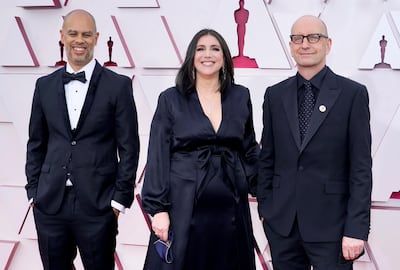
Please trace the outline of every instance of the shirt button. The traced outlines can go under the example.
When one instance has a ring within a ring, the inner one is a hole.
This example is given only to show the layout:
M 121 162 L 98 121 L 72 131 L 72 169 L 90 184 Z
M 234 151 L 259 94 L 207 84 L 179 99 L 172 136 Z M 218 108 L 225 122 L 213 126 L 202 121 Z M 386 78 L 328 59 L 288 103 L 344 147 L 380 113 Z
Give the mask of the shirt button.
M 72 141 L 71 144 L 72 146 L 76 145 L 76 141 Z

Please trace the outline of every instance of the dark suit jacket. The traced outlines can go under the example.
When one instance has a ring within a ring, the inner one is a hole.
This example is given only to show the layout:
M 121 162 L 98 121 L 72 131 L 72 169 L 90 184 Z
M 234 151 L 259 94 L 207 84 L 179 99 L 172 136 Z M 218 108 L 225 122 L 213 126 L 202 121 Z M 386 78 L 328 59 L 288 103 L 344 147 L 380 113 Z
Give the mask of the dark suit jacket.
M 295 76 L 268 88 L 264 97 L 263 116 L 262 150 L 260 156 L 260 167 L 257 194 L 259 213 L 274 231 L 284 236 L 289 234 L 296 216 L 300 232 L 305 241 L 340 241 L 343 235 L 366 240 L 369 233 L 372 178 L 371 173 L 371 143 L 369 107 L 369 101 L 366 87 L 346 78 L 336 75 L 329 68 L 321 87 L 310 122 L 309 128 L 302 144 L 300 142 L 297 97 L 297 80 Z
M 111 209 L 110 202 L 114 200 L 128 208 L 133 202 L 133 189 L 138 161 L 139 145 L 137 115 L 133 97 L 132 82 L 128 77 L 117 74 L 103 67 L 96 62 L 87 94 L 75 133 L 71 131 L 65 96 L 62 74 L 65 68 L 60 69 L 37 80 L 33 100 L 29 129 L 29 138 L 27 146 L 27 153 L 26 174 L 28 182 L 26 186 L 27 194 L 29 199 L 34 198 L 35 207 L 48 214 L 54 214 L 59 210 L 63 197 L 67 175 L 72 181 L 82 208 L 88 215 L 96 215 Z

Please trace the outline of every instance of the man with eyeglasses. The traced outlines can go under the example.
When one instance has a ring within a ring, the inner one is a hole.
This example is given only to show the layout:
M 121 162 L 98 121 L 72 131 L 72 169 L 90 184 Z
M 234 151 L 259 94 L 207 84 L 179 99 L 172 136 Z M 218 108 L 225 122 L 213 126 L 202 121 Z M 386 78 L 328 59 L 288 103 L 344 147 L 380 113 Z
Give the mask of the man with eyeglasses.
M 299 18 L 292 26 L 289 45 L 298 70 L 296 75 L 268 88 L 264 97 L 263 114 L 262 150 L 260 156 L 257 196 L 259 212 L 270 247 L 274 270 L 306 270 L 352 269 L 353 261 L 363 254 L 365 241 L 367 241 L 370 227 L 370 214 L 372 181 L 371 136 L 368 92 L 365 86 L 334 73 L 326 65 L 326 56 L 330 51 L 332 42 L 328 35 L 325 23 L 317 17 L 308 15 Z

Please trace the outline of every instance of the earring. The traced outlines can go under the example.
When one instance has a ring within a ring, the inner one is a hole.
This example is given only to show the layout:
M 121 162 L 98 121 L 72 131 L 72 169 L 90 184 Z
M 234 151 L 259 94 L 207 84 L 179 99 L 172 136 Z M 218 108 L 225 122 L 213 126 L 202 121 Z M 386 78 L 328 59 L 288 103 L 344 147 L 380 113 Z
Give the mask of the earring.
M 226 73 L 225 64 L 222 68 L 223 78 L 223 80 L 226 80 Z
M 195 70 L 193 67 L 192 72 L 192 78 L 194 82 L 196 78 Z

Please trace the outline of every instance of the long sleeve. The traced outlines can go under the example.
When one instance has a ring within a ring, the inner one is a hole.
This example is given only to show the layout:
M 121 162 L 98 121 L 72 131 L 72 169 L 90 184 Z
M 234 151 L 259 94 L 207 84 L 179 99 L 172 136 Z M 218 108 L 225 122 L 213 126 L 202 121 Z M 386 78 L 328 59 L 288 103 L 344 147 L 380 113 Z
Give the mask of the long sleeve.
M 362 87 L 358 92 L 354 99 L 350 117 L 349 128 L 349 150 L 348 148 L 350 166 L 349 183 L 349 198 L 347 210 L 347 215 L 345 224 L 344 235 L 360 239 L 367 240 L 369 232 L 370 220 L 371 193 L 372 185 L 372 174 L 371 169 L 372 165 L 371 148 L 370 117 L 368 102 L 368 94 L 366 88 Z
M 252 105 L 251 101 L 250 96 L 247 89 L 248 100 L 247 104 L 249 112 L 249 116 L 246 122 L 244 137 L 243 144 L 244 154 L 243 158 L 245 171 L 249 186 L 249 192 L 252 196 L 256 196 L 257 183 L 258 165 L 258 158 L 260 150 L 259 145 L 256 140 L 255 136 L 253 120 L 253 116 Z
M 136 107 L 133 98 L 132 81 L 127 77 L 121 87 L 121 90 L 116 103 L 115 116 L 115 132 L 118 148 L 119 162 L 118 167 L 118 171 L 113 198 L 112 199 L 126 207 L 130 207 L 134 199 L 133 188 L 138 164 L 139 152 L 139 145 L 138 124 Z
M 31 114 L 29 125 L 29 137 L 27 145 L 27 150 L 26 163 L 25 170 L 28 184 L 25 187 L 27 191 L 27 195 L 30 200 L 36 198 L 36 192 L 38 184 L 40 172 L 44 161 L 47 150 L 48 136 L 48 129 L 44 113 L 41 106 L 39 84 L 39 80 L 38 80 L 35 88 L 32 105 Z
M 259 169 L 257 185 L 257 199 L 260 206 L 268 194 L 272 187 L 272 178 L 274 166 L 274 147 L 273 140 L 272 123 L 272 119 L 269 104 L 269 94 L 270 88 L 268 88 L 265 93 L 263 107 L 263 128 L 261 140 L 261 150 L 258 165 L 259 163 Z
M 166 96 L 162 93 L 159 97 L 158 103 L 151 125 L 150 136 L 148 150 L 148 155 L 142 193 L 143 208 L 151 215 L 159 212 L 168 211 L 170 204 L 168 200 L 169 190 L 170 153 L 171 133 L 171 121 Z

